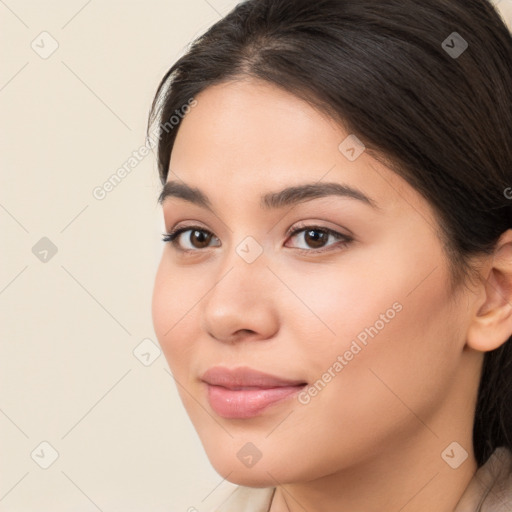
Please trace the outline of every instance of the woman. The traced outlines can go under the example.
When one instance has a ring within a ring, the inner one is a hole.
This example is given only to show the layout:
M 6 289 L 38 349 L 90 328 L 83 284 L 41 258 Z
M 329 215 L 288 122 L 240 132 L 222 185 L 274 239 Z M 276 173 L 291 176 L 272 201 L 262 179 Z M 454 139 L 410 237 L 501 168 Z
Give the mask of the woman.
M 154 327 L 185 406 L 215 471 L 239 487 L 216 511 L 299 511 L 460 512 L 512 510 L 512 78 L 512 37 L 502 19 L 487 0 L 245 0 L 198 39 L 161 80 L 152 108 L 149 127 L 157 120 L 158 158 L 167 241 L 156 276 L 152 307 Z

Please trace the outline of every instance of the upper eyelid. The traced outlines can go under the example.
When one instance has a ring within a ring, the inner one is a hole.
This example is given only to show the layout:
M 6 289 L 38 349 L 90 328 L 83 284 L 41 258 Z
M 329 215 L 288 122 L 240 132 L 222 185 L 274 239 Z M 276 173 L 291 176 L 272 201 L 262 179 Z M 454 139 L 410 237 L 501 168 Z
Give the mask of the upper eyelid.
M 349 237 L 351 235 L 340 233 L 335 229 L 324 226 L 311 222 L 290 228 L 286 231 L 286 235 L 289 236 L 294 235 L 299 232 L 309 229 L 313 229 L 324 230 L 332 234 L 337 234 L 341 236 Z M 168 234 L 181 234 L 186 231 L 191 230 L 202 231 L 212 235 L 218 238 L 213 231 L 207 228 L 202 227 L 198 225 L 193 225 L 189 226 L 181 226 L 171 229 Z

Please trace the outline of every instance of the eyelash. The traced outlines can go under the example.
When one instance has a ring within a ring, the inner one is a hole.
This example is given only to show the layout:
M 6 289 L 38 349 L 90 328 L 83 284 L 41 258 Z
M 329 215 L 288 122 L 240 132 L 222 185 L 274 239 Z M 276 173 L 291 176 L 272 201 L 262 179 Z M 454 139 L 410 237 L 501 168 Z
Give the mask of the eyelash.
M 325 248 L 319 249 L 295 249 L 302 254 L 317 254 L 334 250 L 332 247 L 340 248 L 344 248 L 355 240 L 349 236 L 344 235 L 326 227 L 311 225 L 303 225 L 286 233 L 287 237 L 293 237 L 299 233 L 306 231 L 319 231 L 333 236 L 342 242 L 329 245 Z M 186 227 L 178 228 L 168 233 L 164 233 L 162 240 L 163 242 L 172 244 L 174 248 L 184 253 L 190 253 L 199 252 L 203 249 L 181 249 L 177 243 L 177 238 L 183 233 L 189 231 L 197 231 L 214 236 L 210 231 L 198 226 L 188 226 Z

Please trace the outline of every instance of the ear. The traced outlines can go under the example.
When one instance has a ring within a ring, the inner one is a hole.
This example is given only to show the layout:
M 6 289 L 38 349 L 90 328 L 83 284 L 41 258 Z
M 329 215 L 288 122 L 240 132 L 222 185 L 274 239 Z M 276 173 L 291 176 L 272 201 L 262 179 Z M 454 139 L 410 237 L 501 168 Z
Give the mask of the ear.
M 512 228 L 502 234 L 498 242 L 494 253 L 485 267 L 485 273 L 483 281 L 479 288 L 478 298 L 479 302 L 476 306 L 477 311 L 471 320 L 467 335 L 467 345 L 476 350 L 483 352 L 492 351 L 505 343 L 512 334 Z

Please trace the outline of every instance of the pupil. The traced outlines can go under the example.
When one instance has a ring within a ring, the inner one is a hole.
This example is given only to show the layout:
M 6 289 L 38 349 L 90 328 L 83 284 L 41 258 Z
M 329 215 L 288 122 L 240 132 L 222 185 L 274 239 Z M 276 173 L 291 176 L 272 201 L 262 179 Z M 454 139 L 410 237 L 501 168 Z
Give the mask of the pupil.
M 313 242 L 313 246 L 316 247 L 320 247 L 322 246 L 322 242 L 326 242 L 323 240 L 327 234 L 323 232 L 316 230 L 310 230 L 306 232 L 306 236 L 310 236 L 314 239 Z M 321 235 L 319 236 L 315 236 L 311 234 L 318 233 Z

